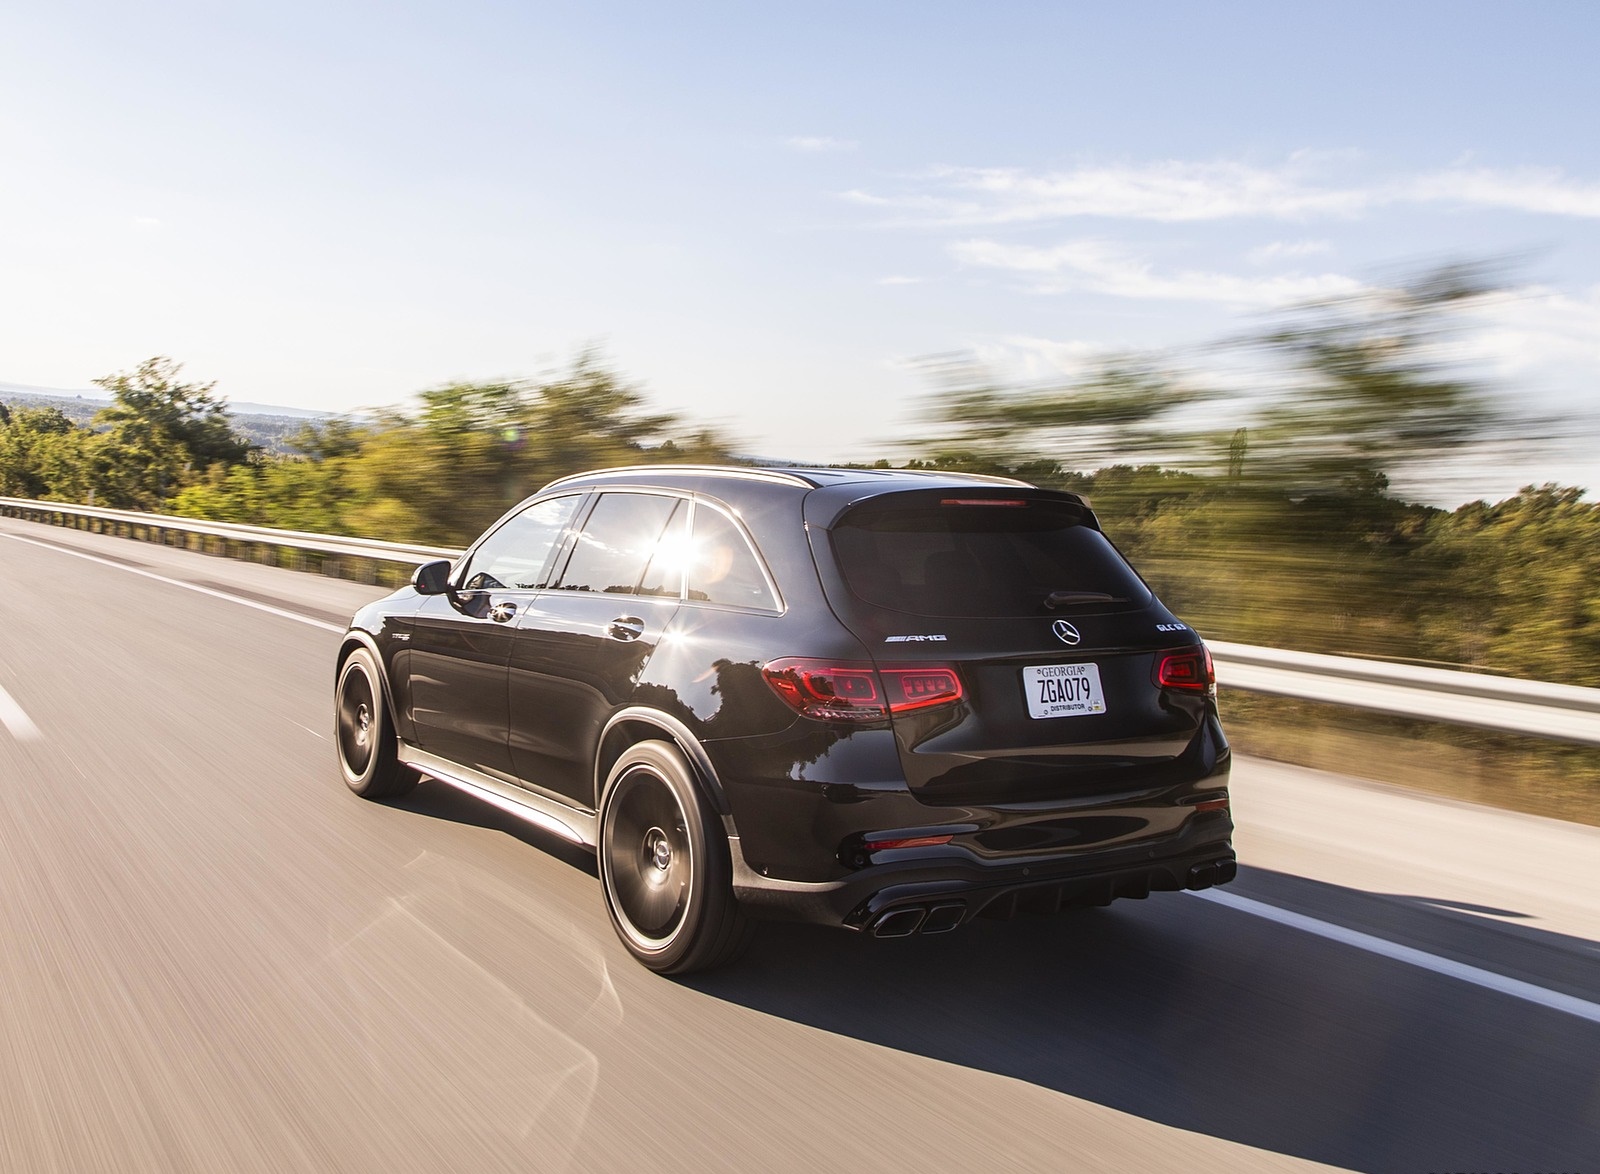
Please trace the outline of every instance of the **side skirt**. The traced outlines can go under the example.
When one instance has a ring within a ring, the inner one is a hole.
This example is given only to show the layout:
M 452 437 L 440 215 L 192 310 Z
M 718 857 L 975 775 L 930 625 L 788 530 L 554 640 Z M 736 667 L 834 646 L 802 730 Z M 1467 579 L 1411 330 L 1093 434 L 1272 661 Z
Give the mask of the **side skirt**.
M 398 749 L 399 760 L 424 774 L 574 843 L 593 850 L 597 842 L 597 818 L 594 812 L 574 807 L 484 774 L 407 744 L 401 740 Z

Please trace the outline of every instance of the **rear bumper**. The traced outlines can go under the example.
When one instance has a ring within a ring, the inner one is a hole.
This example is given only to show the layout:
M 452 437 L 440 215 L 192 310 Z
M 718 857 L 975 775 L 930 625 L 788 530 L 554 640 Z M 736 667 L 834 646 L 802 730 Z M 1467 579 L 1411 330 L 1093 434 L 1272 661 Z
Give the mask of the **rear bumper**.
M 821 882 L 788 881 L 762 876 L 746 864 L 736 835 L 729 838 L 735 874 L 734 889 L 741 904 L 752 916 L 835 925 L 885 936 L 948 931 L 978 916 L 1009 917 L 1018 912 L 1052 913 L 1069 908 L 1104 905 L 1118 898 L 1143 898 L 1151 892 L 1207 888 L 1233 880 L 1237 866 L 1230 839 L 1232 824 L 1226 814 L 1192 818 L 1181 831 L 1161 840 L 1063 856 L 983 860 L 968 852 L 930 849 L 915 853 L 916 858 L 868 867 L 840 880 Z

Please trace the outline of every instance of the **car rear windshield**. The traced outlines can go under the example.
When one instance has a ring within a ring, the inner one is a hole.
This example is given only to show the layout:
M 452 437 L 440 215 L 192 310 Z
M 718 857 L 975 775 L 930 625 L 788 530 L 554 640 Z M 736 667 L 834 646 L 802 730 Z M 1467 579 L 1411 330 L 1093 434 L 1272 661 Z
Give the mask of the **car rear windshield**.
M 875 606 L 921 615 L 947 617 L 1014 617 L 1068 614 L 1087 609 L 1147 604 L 1150 592 L 1108 540 L 1087 522 L 1083 508 L 1068 500 L 939 498 L 917 493 L 902 505 L 882 498 L 869 500 L 846 515 L 833 529 L 833 545 L 844 577 L 853 594 Z

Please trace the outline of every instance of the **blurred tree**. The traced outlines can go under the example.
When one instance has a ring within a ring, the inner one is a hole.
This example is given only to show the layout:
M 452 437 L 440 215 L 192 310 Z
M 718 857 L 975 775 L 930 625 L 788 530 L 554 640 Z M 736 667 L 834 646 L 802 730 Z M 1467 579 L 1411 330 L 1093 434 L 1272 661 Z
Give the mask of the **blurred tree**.
M 291 452 L 297 452 L 315 459 L 349 456 L 358 452 L 366 436 L 366 430 L 349 419 L 336 418 L 305 424 L 287 437 L 287 446 Z
M 515 503 L 552 479 L 591 468 L 657 461 L 725 461 L 731 458 L 726 443 L 711 429 L 688 430 L 674 415 L 646 412 L 642 395 L 604 367 L 592 353 L 583 353 L 567 371 L 540 381 L 455 382 L 422 392 L 415 411 L 390 410 L 367 422 L 332 421 L 303 428 L 292 440 L 297 453 L 215 473 L 180 494 L 174 508 L 195 515 L 440 544 L 465 544 Z
M 584 352 L 567 373 L 534 386 L 520 425 L 527 442 L 527 461 L 545 480 L 608 464 L 635 463 L 648 458 L 651 447 L 673 439 L 683 425 L 674 415 L 645 412 L 642 394 L 600 364 L 594 352 Z M 690 444 L 702 449 L 709 440 L 713 447 L 721 447 L 710 432 L 703 432 Z M 676 445 L 664 455 L 673 460 L 683 459 Z
M 1250 471 L 1296 491 L 1326 491 L 1348 486 L 1358 490 L 1405 470 L 1432 465 L 1486 439 L 1494 438 L 1509 422 L 1494 406 L 1486 388 L 1461 370 L 1452 340 L 1460 333 L 1460 312 L 1503 290 L 1504 281 L 1490 264 L 1456 264 L 1429 271 L 1391 288 L 1373 288 L 1291 309 L 1280 324 L 1236 343 L 1288 361 L 1288 369 L 1258 414 L 1250 435 Z
M 55 407 L 23 408 L 7 413 L 0 423 L 0 495 L 39 499 L 78 501 L 86 496 L 91 483 L 90 453 L 95 439 Z
M 187 484 L 199 479 L 212 466 L 242 463 L 251 453 L 251 445 L 233 432 L 225 406 L 210 395 L 216 383 L 199 384 L 179 382 L 181 365 L 163 356 L 148 359 L 133 372 L 111 375 L 92 381 L 112 394 L 112 404 L 95 414 L 94 424 L 104 432 L 97 447 L 94 479 L 106 504 L 157 509 Z
M 1428 554 L 1441 566 L 1441 604 L 1418 617 L 1429 655 L 1445 660 L 1473 664 L 1521 676 L 1600 687 L 1600 506 L 1583 502 L 1584 490 L 1549 484 L 1522 489 L 1516 496 L 1491 506 L 1478 501 L 1432 518 L 1428 531 Z
M 1195 442 L 1191 431 L 1173 423 L 1183 410 L 1209 397 L 1209 393 L 1187 384 L 1152 357 L 1129 355 L 1108 357 L 1076 380 L 1057 385 L 1025 387 L 1003 385 L 988 368 L 970 356 L 946 355 L 926 359 L 922 369 L 938 388 L 929 414 L 941 431 L 924 446 L 937 460 L 996 461 L 1011 464 L 1044 459 L 1074 470 L 1086 471 L 1126 461 L 1131 457 L 1172 459 L 1180 456 Z

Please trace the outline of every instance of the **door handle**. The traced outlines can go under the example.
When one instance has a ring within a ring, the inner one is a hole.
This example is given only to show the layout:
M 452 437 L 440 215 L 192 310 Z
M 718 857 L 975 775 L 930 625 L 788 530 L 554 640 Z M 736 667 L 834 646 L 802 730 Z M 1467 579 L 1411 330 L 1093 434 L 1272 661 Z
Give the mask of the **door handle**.
M 503 601 L 493 605 L 489 610 L 489 617 L 496 622 L 503 623 L 507 622 L 513 618 L 517 610 L 515 602 Z
M 629 616 L 622 616 L 612 620 L 608 628 L 610 636 L 618 640 L 627 641 L 638 639 L 644 632 L 644 622 L 637 617 Z

